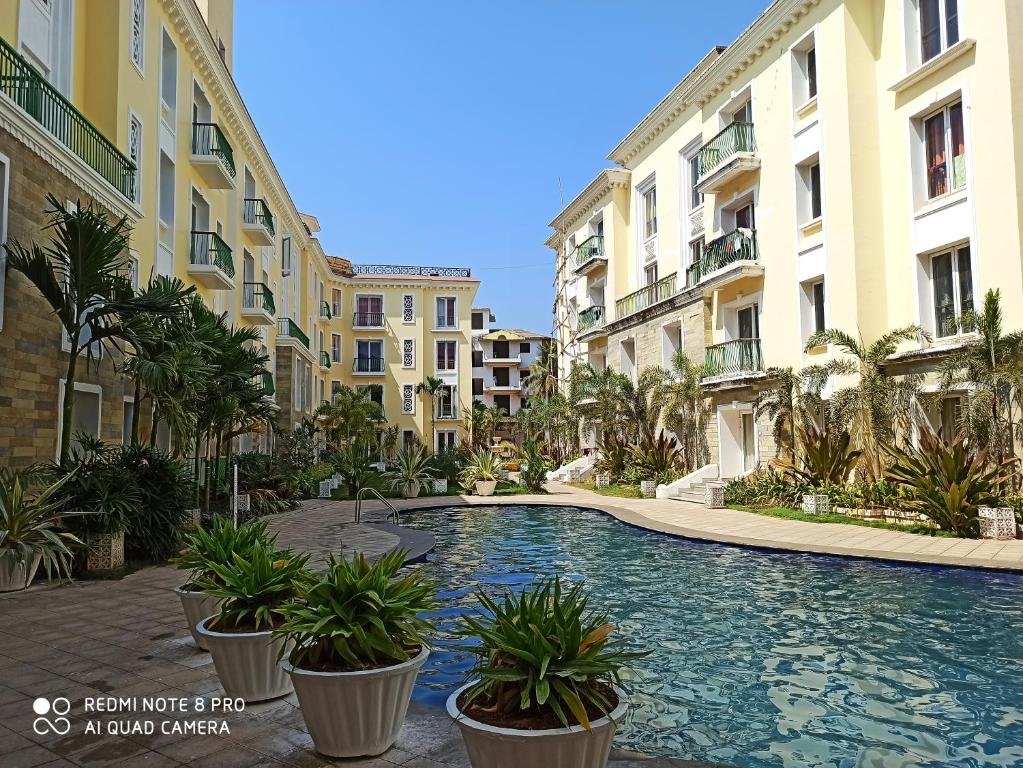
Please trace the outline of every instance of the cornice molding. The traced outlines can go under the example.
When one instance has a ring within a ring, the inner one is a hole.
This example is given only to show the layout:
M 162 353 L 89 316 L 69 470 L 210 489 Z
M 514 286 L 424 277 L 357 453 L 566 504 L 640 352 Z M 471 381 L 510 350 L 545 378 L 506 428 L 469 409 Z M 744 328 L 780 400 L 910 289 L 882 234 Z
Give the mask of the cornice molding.
M 626 167 L 634 159 L 690 107 L 702 108 L 744 72 L 814 7 L 819 4 L 820 0 L 776 0 L 745 31 L 701 72 L 699 63 L 686 77 L 608 156 L 609 160 Z
M 631 183 L 631 171 L 617 168 L 609 168 L 601 171 L 548 225 L 556 231 L 546 242 L 547 246 L 555 249 L 559 247 L 567 229 L 588 213 L 610 192 L 616 188 L 628 188 Z

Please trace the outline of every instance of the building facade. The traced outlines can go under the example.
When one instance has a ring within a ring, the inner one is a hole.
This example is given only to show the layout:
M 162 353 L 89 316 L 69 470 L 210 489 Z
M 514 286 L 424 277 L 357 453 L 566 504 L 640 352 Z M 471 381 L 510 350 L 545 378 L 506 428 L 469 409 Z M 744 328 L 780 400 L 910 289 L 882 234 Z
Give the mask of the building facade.
M 804 348 L 815 331 L 837 327 L 870 342 L 890 330 L 918 323 L 930 336 L 905 345 L 888 361 L 891 371 L 924 373 L 930 390 L 937 390 L 934 372 L 946 354 L 975 337 L 960 319 L 991 288 L 1000 288 L 1006 328 L 1023 328 L 1023 263 L 1020 256 L 1023 127 L 1010 117 L 1020 113 L 1023 70 L 1023 5 L 972 0 L 777 0 L 730 45 L 712 50 L 609 154 L 616 167 L 603 172 L 551 222 L 557 267 L 556 321 L 562 372 L 581 361 L 634 375 L 647 365 L 667 365 L 679 350 L 704 367 L 703 385 L 712 411 L 708 432 L 709 468 L 725 479 L 750 471 L 776 455 L 770 424 L 754 415 L 754 398 L 772 382 L 770 368 L 805 367 L 836 355 L 829 347 Z M 958 400 L 954 394 L 926 414 L 936 428 L 947 428 Z
M 473 348 L 473 400 L 489 407 L 500 407 L 510 418 L 523 408 L 528 408 L 528 400 L 531 394 L 525 383 L 532 366 L 540 357 L 544 345 L 549 343 L 550 337 L 519 329 L 507 329 L 493 328 L 491 324 L 497 321 L 489 308 L 473 308 L 472 330 Z
M 273 373 L 264 384 L 280 406 L 280 426 L 287 428 L 310 416 L 337 384 L 379 383 L 388 418 L 430 445 L 422 404 L 407 399 L 409 385 L 436 373 L 451 383 L 456 401 L 471 390 L 470 309 L 478 284 L 465 269 L 352 266 L 341 269 L 322 252 L 316 219 L 298 211 L 233 81 L 233 0 L 113 0 L 89 3 L 71 0 L 13 0 L 0 5 L 0 243 L 11 237 L 24 244 L 43 241 L 47 193 L 71 203 L 96 206 L 131 225 L 130 253 L 133 279 L 145 283 L 154 275 L 172 275 L 195 287 L 208 305 L 235 324 L 257 327 Z M 45 303 L 20 275 L 0 271 L 0 463 L 23 464 L 54 458 L 60 429 L 58 406 L 63 370 L 61 330 Z M 132 395 L 108 364 L 86 372 L 76 386 L 76 429 L 118 442 L 131 419 Z M 242 439 L 242 449 L 266 445 L 265 438 Z M 441 298 L 453 300 L 444 309 L 443 325 L 436 313 Z M 360 314 L 382 319 L 374 326 L 360 324 Z M 412 365 L 408 365 L 408 339 L 413 341 Z M 331 305 L 335 291 L 340 291 L 336 314 Z M 407 323 L 410 296 L 413 320 Z

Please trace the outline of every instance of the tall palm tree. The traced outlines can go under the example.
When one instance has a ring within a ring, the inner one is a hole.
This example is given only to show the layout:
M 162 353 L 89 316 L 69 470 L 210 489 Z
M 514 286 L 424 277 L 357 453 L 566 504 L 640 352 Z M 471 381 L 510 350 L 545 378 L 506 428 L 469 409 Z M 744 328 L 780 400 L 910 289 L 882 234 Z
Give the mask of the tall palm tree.
M 442 391 L 446 386 L 444 381 L 434 376 L 427 376 L 423 382 L 419 383 L 416 387 L 416 394 L 425 395 L 429 405 L 430 429 L 428 440 L 431 447 L 433 445 L 434 439 L 436 406 Z
M 568 378 L 569 401 L 581 414 L 582 429 L 589 434 L 595 428 L 599 428 L 602 434 L 624 435 L 627 430 L 624 421 L 620 418 L 625 388 L 631 384 L 631 380 L 625 375 L 610 368 L 597 369 L 588 364 L 580 364 L 573 367 Z
M 333 395 L 331 402 L 322 405 L 318 410 L 318 415 L 324 417 L 324 430 L 327 436 L 328 444 L 335 450 L 356 441 L 369 442 L 375 435 L 378 427 L 384 420 L 383 413 L 378 403 L 372 400 L 367 389 L 355 389 L 343 384 Z
M 806 350 L 831 343 L 848 357 L 833 359 L 822 365 L 810 367 L 804 372 L 823 381 L 835 376 L 856 376 L 858 381 L 833 393 L 828 403 L 828 421 L 840 431 L 849 431 L 857 447 L 862 451 L 861 466 L 868 480 L 877 480 L 882 477 L 884 462 L 882 444 L 892 444 L 910 431 L 912 406 L 921 385 L 921 377 L 917 375 L 891 377 L 882 369 L 888 358 L 896 352 L 900 343 L 930 337 L 919 325 L 911 325 L 887 332 L 869 345 L 842 330 L 828 329 L 812 335 L 807 341 Z
M 640 371 L 635 383 L 627 376 L 622 378 L 620 405 L 626 431 L 634 442 L 641 444 L 651 444 L 656 438 L 663 408 L 663 401 L 659 396 L 660 391 L 668 377 L 668 372 L 658 366 L 648 366 Z
M 530 372 L 524 381 L 527 391 L 531 396 L 546 400 L 559 390 L 557 359 L 553 343 L 543 343 L 541 347 L 540 355 L 530 368 Z
M 86 367 L 95 362 L 102 352 L 122 351 L 122 343 L 132 342 L 131 319 L 142 313 L 175 313 L 182 297 L 165 282 L 154 282 L 136 296 L 130 280 L 130 263 L 127 249 L 130 232 L 126 217 L 110 224 L 105 213 L 80 204 L 71 212 L 54 195 L 47 195 L 49 221 L 44 230 L 51 233 L 49 245 L 24 246 L 13 240 L 5 244 L 10 268 L 21 273 L 33 284 L 53 310 L 65 333 L 68 345 L 59 456 L 62 463 L 67 460 L 72 432 L 75 385 L 80 357 L 85 354 Z
M 798 434 L 812 420 L 811 415 L 820 413 L 822 404 L 820 393 L 826 381 L 819 367 L 812 366 L 799 373 L 792 368 L 769 368 L 766 372 L 767 376 L 774 384 L 759 394 L 754 402 L 754 411 L 758 419 L 762 413 L 771 421 L 774 438 L 782 456 L 794 464 L 798 464 L 799 445 Z
M 681 350 L 674 355 L 667 376 L 655 395 L 661 404 L 664 423 L 676 436 L 680 445 L 685 466 L 693 470 L 709 462 L 709 453 L 706 441 L 706 431 L 710 413 L 706 396 L 701 386 L 704 366 L 695 363 Z

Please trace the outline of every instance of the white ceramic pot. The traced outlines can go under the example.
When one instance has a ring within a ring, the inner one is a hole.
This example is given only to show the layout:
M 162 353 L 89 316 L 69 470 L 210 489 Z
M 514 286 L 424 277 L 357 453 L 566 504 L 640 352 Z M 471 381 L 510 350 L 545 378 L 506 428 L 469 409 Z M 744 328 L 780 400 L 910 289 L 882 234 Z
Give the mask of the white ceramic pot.
M 188 590 L 178 586 L 175 591 L 179 596 L 189 629 L 194 641 L 199 648 L 205 651 L 209 650 L 204 637 L 197 630 L 197 624 L 207 617 L 219 611 L 220 601 L 201 591 Z
M 411 481 L 405 483 L 402 490 L 403 496 L 405 499 L 418 497 L 421 487 L 419 481 Z
M 478 495 L 483 496 L 490 496 L 494 495 L 497 483 L 497 481 L 475 481 L 475 488 Z
M 524 730 L 496 727 L 472 719 L 462 714 L 457 707 L 457 699 L 472 682 L 454 692 L 447 700 L 447 711 L 459 727 L 473 768 L 590 768 L 603 768 L 607 763 L 618 721 L 624 716 L 627 706 L 623 692 L 617 689 L 619 704 L 608 716 L 591 722 L 591 729 L 588 733 L 582 726 L 541 730 Z
M 354 757 L 379 755 L 389 749 L 397 739 L 408 709 L 417 675 L 429 655 L 429 649 L 425 648 L 414 658 L 401 664 L 380 669 L 356 672 L 317 672 L 294 667 L 285 659 L 280 663 L 290 676 L 299 701 L 303 717 L 317 752 L 332 757 Z
M 228 696 L 241 698 L 248 703 L 256 702 L 281 697 L 293 691 L 290 678 L 277 661 L 285 640 L 273 639 L 269 631 L 245 633 L 222 633 L 208 629 L 207 625 L 216 616 L 210 616 L 197 623 L 197 632 L 203 637 L 212 656 L 215 668 L 221 684 Z
M 37 554 L 29 561 L 17 561 L 10 550 L 0 551 L 0 592 L 8 592 L 26 589 L 31 583 L 35 576 L 41 561 L 41 555 Z

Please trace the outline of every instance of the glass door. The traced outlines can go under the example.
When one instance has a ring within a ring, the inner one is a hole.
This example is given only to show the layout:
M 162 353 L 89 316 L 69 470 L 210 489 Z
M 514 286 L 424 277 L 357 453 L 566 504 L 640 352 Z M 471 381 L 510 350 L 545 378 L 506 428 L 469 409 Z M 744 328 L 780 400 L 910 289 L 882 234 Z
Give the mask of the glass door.
M 752 472 L 755 467 L 756 457 L 754 420 L 752 413 L 742 413 L 742 438 L 743 460 L 743 473 Z

